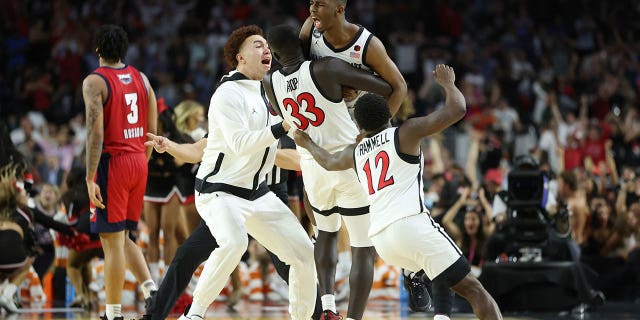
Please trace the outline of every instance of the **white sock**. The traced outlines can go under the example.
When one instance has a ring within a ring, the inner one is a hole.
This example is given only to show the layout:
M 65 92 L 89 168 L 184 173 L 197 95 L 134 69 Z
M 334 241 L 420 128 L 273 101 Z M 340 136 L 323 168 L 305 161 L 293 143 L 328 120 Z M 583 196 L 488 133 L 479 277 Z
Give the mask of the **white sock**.
M 450 320 L 450 319 L 447 315 L 439 314 L 438 315 L 434 315 L 434 320 Z
M 140 287 L 143 293 L 144 298 L 146 299 L 150 297 L 151 293 L 151 291 L 156 291 L 157 289 L 155 282 L 151 279 L 149 279 L 142 283 Z
M 321 296 L 322 305 L 322 309 L 325 310 L 329 310 L 335 313 L 336 313 L 335 296 L 336 295 L 330 294 L 326 294 Z
M 414 273 L 406 269 L 403 269 L 403 275 L 406 277 L 413 278 Z
M 112 320 L 116 317 L 120 317 L 122 316 L 121 311 L 121 304 L 106 304 L 106 315 L 108 320 Z
M 14 284 L 12 283 L 8 283 L 5 287 L 3 293 L 3 295 L 9 298 L 13 299 L 18 287 Z
M 313 234 L 316 239 L 318 236 L 319 230 L 317 226 L 316 225 L 312 225 Z
M 350 318 L 346 318 L 346 320 L 354 320 L 356 319 Z
M 160 277 L 159 267 L 159 263 L 157 262 L 153 262 L 148 264 L 150 270 L 151 278 L 154 280 L 158 280 Z
M 190 318 L 195 315 L 196 316 L 198 316 L 204 319 L 204 316 L 208 308 L 208 306 L 201 306 L 194 303 L 193 303 L 189 309 L 187 316 L 189 318 Z

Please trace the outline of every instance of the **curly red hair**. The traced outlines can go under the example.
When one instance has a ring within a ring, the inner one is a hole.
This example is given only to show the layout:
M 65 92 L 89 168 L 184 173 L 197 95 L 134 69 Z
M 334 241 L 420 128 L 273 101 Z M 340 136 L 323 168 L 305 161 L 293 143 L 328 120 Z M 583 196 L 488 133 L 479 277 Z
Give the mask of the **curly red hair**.
M 238 64 L 236 57 L 238 53 L 243 42 L 249 37 L 253 35 L 258 35 L 263 36 L 263 30 L 256 25 L 247 25 L 239 28 L 233 31 L 230 35 L 224 47 L 223 55 L 226 63 L 231 67 L 236 68 Z

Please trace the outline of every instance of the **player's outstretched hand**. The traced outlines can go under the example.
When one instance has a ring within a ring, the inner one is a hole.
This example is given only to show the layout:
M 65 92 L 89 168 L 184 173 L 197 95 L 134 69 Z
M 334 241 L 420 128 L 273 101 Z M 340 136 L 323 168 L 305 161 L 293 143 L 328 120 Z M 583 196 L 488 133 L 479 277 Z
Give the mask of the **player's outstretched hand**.
M 151 133 L 147 133 L 146 135 L 150 140 L 145 142 L 145 146 L 151 146 L 159 153 L 163 153 L 167 150 L 169 142 L 165 137 L 156 135 Z
M 454 84 L 455 80 L 455 73 L 452 67 L 442 64 L 438 64 L 433 72 L 434 77 L 437 83 L 441 86 L 451 85 Z
M 303 131 L 299 130 L 296 130 L 294 136 L 295 143 L 300 146 L 304 148 L 307 148 L 308 146 L 312 141 L 309 135 Z

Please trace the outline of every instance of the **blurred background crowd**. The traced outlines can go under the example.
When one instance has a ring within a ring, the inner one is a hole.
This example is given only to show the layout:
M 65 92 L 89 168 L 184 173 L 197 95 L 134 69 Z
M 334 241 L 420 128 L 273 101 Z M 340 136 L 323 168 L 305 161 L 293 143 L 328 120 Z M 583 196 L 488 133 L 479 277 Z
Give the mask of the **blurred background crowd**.
M 591 282 L 594 288 L 604 291 L 608 299 L 634 300 L 640 297 L 640 115 L 638 95 L 640 90 L 640 2 L 631 0 L 611 1 L 429 0 L 348 0 L 347 20 L 363 25 L 381 39 L 406 80 L 410 91 L 394 122 L 427 114 L 443 105 L 443 97 L 431 73 L 437 63 L 452 65 L 467 103 L 467 116 L 458 125 L 424 141 L 426 204 L 454 238 L 480 273 L 483 262 L 497 259 L 485 249 L 487 241 L 498 228 L 505 208 L 495 203 L 500 191 L 508 188 L 507 178 L 516 156 L 531 155 L 551 179 L 550 189 L 560 205 L 566 204 L 571 212 L 571 238 L 581 249 L 581 260 L 599 275 Z M 265 29 L 284 22 L 299 27 L 308 15 L 308 2 L 279 0 L 227 1 L 170 0 L 22 1 L 3 0 L 1 13 L 0 82 L 0 114 L 12 142 L 28 162 L 34 175 L 36 202 L 51 217 L 61 209 L 61 196 L 70 188 L 65 182 L 71 172 L 84 166 L 85 131 L 81 79 L 98 66 L 92 35 L 102 23 L 118 23 L 128 32 L 130 44 L 125 62 L 136 66 L 148 76 L 157 94 L 171 110 L 186 99 L 200 103 L 205 108 L 180 130 L 187 134 L 206 127 L 206 110 L 217 81 L 227 70 L 221 58 L 222 47 L 231 29 L 244 24 L 257 24 Z M 293 186 L 300 176 L 292 173 Z M 292 188 L 291 193 L 299 193 L 300 188 Z

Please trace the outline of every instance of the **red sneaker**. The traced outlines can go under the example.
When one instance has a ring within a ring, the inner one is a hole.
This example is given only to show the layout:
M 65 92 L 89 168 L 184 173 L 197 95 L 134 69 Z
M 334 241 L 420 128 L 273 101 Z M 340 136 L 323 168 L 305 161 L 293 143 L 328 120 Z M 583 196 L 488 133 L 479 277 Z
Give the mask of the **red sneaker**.
M 329 310 L 324 310 L 321 315 L 320 320 L 341 320 L 344 318 L 339 314 Z

